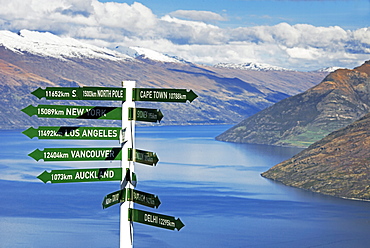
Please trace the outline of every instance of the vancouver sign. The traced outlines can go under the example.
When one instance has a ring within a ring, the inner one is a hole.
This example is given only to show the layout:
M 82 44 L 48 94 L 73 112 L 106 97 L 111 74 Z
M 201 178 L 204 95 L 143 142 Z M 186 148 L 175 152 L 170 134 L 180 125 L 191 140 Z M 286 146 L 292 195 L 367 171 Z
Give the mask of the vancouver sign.
M 119 147 L 110 148 L 106 147 L 107 148 L 46 148 L 42 151 L 38 149 L 34 150 L 33 152 L 28 155 L 38 161 L 41 159 L 45 161 L 93 161 L 116 160 L 120 160 L 122 157 L 121 148 Z

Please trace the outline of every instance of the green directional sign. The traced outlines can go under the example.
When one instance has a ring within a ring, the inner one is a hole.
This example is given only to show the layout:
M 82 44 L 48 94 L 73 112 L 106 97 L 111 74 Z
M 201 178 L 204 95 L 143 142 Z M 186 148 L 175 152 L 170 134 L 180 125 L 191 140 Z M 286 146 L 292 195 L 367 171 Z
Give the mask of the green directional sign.
M 161 203 L 158 197 L 158 196 L 140 191 L 134 189 L 126 188 L 125 188 L 106 195 L 102 203 L 103 209 L 107 208 L 116 204 L 123 202 L 125 202 L 127 195 L 127 201 L 132 201 L 139 204 L 150 207 L 154 208 L 158 208 Z
M 72 127 L 60 126 L 62 127 L 54 126 L 41 126 L 36 129 L 31 127 L 24 131 L 22 133 L 32 139 L 32 138 L 36 137 L 40 139 L 70 139 L 91 140 L 119 140 L 120 136 L 121 128 L 103 127 Z
M 107 208 L 114 205 L 125 201 L 126 193 L 126 189 L 122 189 L 117 191 L 116 191 L 105 196 L 103 201 L 102 203 L 103 209 Z
M 188 101 L 192 102 L 198 96 L 191 90 L 189 91 L 185 89 L 166 89 L 146 88 L 134 88 L 133 91 L 133 100 L 136 101 L 143 101 L 166 102 L 184 102 Z
M 122 168 L 94 168 L 92 169 L 77 169 L 57 170 L 53 170 L 50 172 L 45 171 L 38 176 L 38 178 L 45 183 L 49 182 L 52 183 L 65 183 L 86 182 L 109 181 L 120 181 L 122 178 Z
M 128 159 L 129 161 L 133 161 L 144 164 L 154 166 L 158 163 L 159 160 L 156 154 L 156 153 L 151 152 L 137 149 L 134 149 L 128 148 Z
M 45 89 L 39 88 L 31 93 L 40 99 L 44 97 L 49 100 L 114 100 L 125 101 L 125 88 L 105 87 L 46 87 Z
M 64 118 L 87 119 L 100 119 L 121 120 L 122 114 L 121 107 L 113 107 L 91 106 L 79 106 L 57 105 L 40 105 L 36 106 L 31 105 L 21 110 L 29 116 L 37 115 L 38 117 L 49 118 Z
M 132 221 L 140 223 L 154 226 L 167 229 L 173 230 L 177 229 L 178 231 L 185 226 L 180 219 L 181 218 L 175 219 L 175 217 L 144 211 L 136 209 L 129 208 L 129 221 Z
M 158 196 L 140 191 L 133 189 L 127 189 L 127 199 L 128 201 L 132 201 L 139 204 L 150 207 L 154 208 L 158 208 L 161 203 L 158 197 Z
M 163 115 L 159 109 L 138 108 L 137 108 L 129 108 L 129 120 L 143 121 L 148 122 L 160 122 L 163 117 Z
M 38 161 L 42 159 L 45 161 L 89 161 L 120 160 L 122 156 L 120 147 L 112 148 L 105 148 L 46 148 L 42 151 L 38 149 L 34 150 L 33 152 L 28 155 Z

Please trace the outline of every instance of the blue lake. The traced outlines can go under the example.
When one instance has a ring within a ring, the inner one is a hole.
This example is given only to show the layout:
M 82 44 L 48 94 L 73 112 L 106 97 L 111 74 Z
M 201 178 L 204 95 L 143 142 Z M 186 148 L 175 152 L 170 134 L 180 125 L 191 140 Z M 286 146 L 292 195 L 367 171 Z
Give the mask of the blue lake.
M 235 144 L 216 141 L 214 137 L 226 130 L 229 126 L 162 126 L 158 127 L 136 127 L 136 148 L 156 152 L 160 160 L 155 168 L 136 163 L 135 168 L 138 179 L 137 189 L 146 192 L 158 195 L 162 203 L 157 210 L 135 204 L 135 208 L 181 218 L 186 226 L 178 232 L 167 230 L 134 222 L 134 248 L 171 247 L 324 247 L 369 247 L 370 221 L 370 203 L 346 200 L 316 194 L 285 186 L 261 177 L 260 174 L 278 163 L 298 153 L 300 149 L 257 145 Z M 80 168 L 120 167 L 119 161 L 109 162 L 37 162 L 26 155 L 37 148 L 41 149 L 49 147 L 86 147 L 119 146 L 118 141 L 67 141 L 30 139 L 18 131 L 0 131 L 0 248 L 35 247 L 39 248 L 62 247 L 97 247 L 119 247 L 119 206 L 116 205 L 103 210 L 101 205 L 104 196 L 119 189 L 119 182 L 112 182 L 45 184 L 36 178 L 44 170 Z

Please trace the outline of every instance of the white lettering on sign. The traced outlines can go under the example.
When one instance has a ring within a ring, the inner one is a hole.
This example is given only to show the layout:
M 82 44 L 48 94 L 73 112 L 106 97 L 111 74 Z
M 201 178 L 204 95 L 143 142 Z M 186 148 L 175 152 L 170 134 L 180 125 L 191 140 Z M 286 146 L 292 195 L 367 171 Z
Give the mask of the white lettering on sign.
M 91 129 L 85 130 L 87 129 L 83 130 L 83 131 L 81 136 L 84 137 L 101 137 L 99 138 L 107 137 L 111 138 L 118 137 L 118 132 L 117 130 L 113 130 L 97 129 Z
M 79 171 L 81 172 L 76 172 L 75 179 L 83 180 L 84 179 L 98 179 L 97 174 L 97 172 L 95 171 Z
M 64 115 L 64 111 L 63 110 L 59 110 L 54 108 L 39 108 L 37 109 L 38 111 L 38 115 L 48 115 L 46 116 L 55 115 Z
M 58 152 L 44 152 L 44 159 L 65 159 L 69 158 L 69 154 L 68 153 Z
M 134 191 L 134 201 L 138 201 L 153 205 L 155 205 L 155 199 L 152 197 L 147 197 L 146 195 L 142 194 L 139 193 Z
M 69 92 L 65 92 L 60 90 L 47 90 L 45 91 L 45 95 L 46 97 L 61 98 L 68 97 L 70 96 Z
M 60 181 L 67 180 L 71 180 L 73 179 L 72 175 L 68 174 L 60 173 L 56 173 L 58 174 L 51 174 L 51 177 L 53 181 Z
M 152 91 L 140 91 L 140 98 L 152 98 Z
M 168 97 L 168 92 L 164 91 L 154 91 L 153 94 L 154 94 L 154 98 L 159 99 L 167 99 Z
M 95 92 L 88 90 L 83 90 L 83 97 L 87 97 L 85 98 L 90 97 L 96 97 L 96 92 Z
M 169 98 L 169 99 L 182 100 L 186 100 L 186 95 L 184 95 L 180 93 L 170 93 Z
M 175 223 L 167 219 L 165 219 L 159 218 L 159 224 L 164 225 L 162 226 L 167 226 L 175 228 Z
M 66 108 L 66 115 L 75 116 L 79 116 L 83 115 L 85 111 L 83 110 L 85 109 L 79 108 Z
M 108 150 L 71 150 L 71 154 L 73 158 L 113 158 L 115 157 L 114 150 L 110 150 L 106 149 Z
M 145 222 L 154 223 L 158 224 L 159 223 L 158 216 L 153 215 L 149 214 L 144 214 L 144 220 Z

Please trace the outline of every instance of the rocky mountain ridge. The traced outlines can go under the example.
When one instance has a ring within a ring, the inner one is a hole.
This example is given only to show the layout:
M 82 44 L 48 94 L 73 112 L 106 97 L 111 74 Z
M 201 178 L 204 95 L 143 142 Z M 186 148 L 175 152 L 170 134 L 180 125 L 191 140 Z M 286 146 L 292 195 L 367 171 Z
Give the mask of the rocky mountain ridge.
M 218 140 L 232 142 L 266 144 L 271 145 L 307 147 L 314 142 L 322 138 L 333 131 L 346 126 L 363 116 L 370 111 L 370 60 L 362 65 L 352 70 L 346 69 L 340 69 L 330 74 L 319 84 L 304 92 L 281 101 L 246 119 L 217 137 Z

